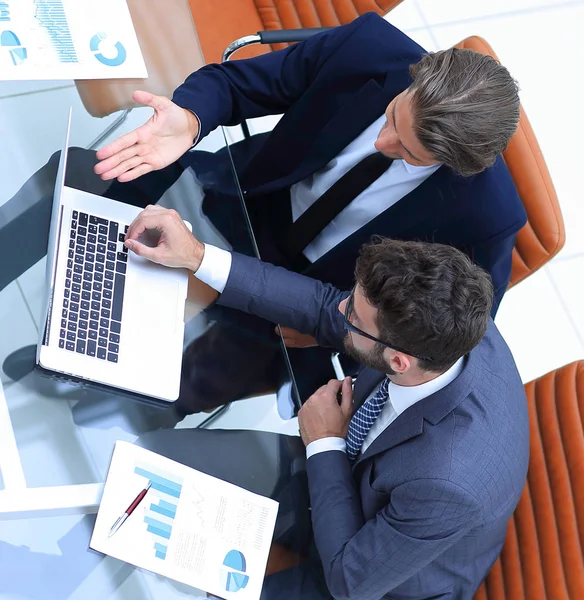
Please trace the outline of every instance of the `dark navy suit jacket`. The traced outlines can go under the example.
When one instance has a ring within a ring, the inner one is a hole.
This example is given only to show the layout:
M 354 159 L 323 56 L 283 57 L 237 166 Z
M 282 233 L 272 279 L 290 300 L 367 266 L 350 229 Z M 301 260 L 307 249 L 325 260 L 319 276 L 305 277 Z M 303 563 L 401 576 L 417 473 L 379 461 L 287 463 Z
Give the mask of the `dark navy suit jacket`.
M 529 427 L 525 391 L 509 349 L 492 321 L 482 342 L 466 357 L 462 373 L 446 387 L 408 408 L 380 434 L 352 466 L 341 451 L 329 451 L 314 455 L 307 462 L 314 535 L 329 591 L 335 599 L 380 600 L 470 600 L 499 554 L 504 541 L 507 523 L 520 497 L 526 477 L 529 448 Z M 234 253 L 230 277 L 218 302 L 315 336 L 321 344 L 341 348 L 345 327 L 337 305 L 347 294 L 327 284 Z M 385 375 L 367 368 L 357 377 L 353 400 L 358 407 Z
M 209 65 L 192 74 L 174 93 L 174 102 L 195 112 L 200 117 L 202 137 L 219 125 L 233 125 L 252 117 L 285 113 L 272 132 L 254 137 L 232 147 L 241 183 L 253 208 L 277 201 L 278 193 L 319 170 L 337 155 L 370 124 L 382 115 L 388 104 L 411 83 L 408 66 L 418 62 L 426 51 L 382 18 L 370 12 L 349 24 L 311 38 L 287 49 L 248 60 L 237 60 L 219 65 Z M 402 239 L 417 239 L 453 245 L 466 253 L 491 274 L 495 287 L 494 314 L 509 281 L 515 234 L 526 223 L 526 215 L 503 159 L 499 157 L 493 166 L 479 175 L 464 178 L 443 166 L 413 191 L 327 253 L 302 272 L 343 289 L 352 287 L 354 265 L 359 248 L 375 234 Z M 228 168 L 224 153 L 208 156 L 201 152 L 191 152 L 183 157 L 183 163 L 193 165 L 207 189 L 206 213 L 219 223 L 227 206 L 220 196 L 234 191 L 227 185 L 231 177 L 221 177 L 221 168 Z M 271 240 L 275 245 L 281 232 L 277 226 L 259 236 L 269 245 Z

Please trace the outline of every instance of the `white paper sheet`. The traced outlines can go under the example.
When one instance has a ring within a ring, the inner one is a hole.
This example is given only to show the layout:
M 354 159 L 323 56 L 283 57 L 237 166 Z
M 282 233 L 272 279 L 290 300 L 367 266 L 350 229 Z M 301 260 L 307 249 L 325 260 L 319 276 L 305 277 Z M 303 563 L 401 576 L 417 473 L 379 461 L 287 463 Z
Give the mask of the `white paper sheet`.
M 0 80 L 48 80 L 128 78 L 147 78 L 147 72 L 128 8 L 125 0 L 0 0 Z
M 132 444 L 118 441 L 115 447 L 90 547 L 118 559 L 227 599 L 257 600 L 260 596 L 279 503 L 187 467 Z M 108 537 L 111 526 L 150 481 L 152 486 L 138 507 L 112 537 Z

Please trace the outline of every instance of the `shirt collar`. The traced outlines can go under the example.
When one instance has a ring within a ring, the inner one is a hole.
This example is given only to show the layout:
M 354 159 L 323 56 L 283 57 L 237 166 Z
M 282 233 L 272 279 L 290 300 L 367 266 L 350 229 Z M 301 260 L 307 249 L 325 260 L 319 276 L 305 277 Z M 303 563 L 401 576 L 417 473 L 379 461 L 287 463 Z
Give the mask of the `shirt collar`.
M 415 174 L 419 175 L 425 172 L 433 172 L 437 170 L 441 165 L 441 163 L 436 164 L 427 166 L 420 166 L 412 165 L 408 163 L 404 160 L 400 158 L 400 161 L 405 169 L 409 174 Z
M 459 375 L 463 368 L 464 364 L 464 357 L 461 357 L 452 367 L 436 378 L 423 384 L 415 386 L 400 386 L 390 381 L 389 388 L 389 398 L 394 409 L 398 416 L 415 403 L 435 393 L 450 384 Z

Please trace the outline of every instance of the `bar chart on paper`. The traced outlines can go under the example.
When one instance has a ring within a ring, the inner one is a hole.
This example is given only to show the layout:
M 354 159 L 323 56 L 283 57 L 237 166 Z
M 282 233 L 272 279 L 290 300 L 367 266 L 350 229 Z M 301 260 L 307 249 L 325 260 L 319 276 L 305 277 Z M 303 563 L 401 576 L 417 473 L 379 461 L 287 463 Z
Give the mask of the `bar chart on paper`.
M 78 59 L 67 20 L 62 0 L 35 0 L 35 19 L 39 22 L 40 26 L 46 30 L 58 59 L 62 63 L 77 63 Z
M 178 503 L 182 490 L 182 479 L 145 464 L 140 463 L 135 466 L 134 472 L 151 483 L 151 492 L 147 498 L 148 502 L 144 517 L 144 523 L 148 532 L 152 535 L 155 557 L 161 560 L 166 559 L 168 545 L 172 532 L 173 523 L 176 513 Z

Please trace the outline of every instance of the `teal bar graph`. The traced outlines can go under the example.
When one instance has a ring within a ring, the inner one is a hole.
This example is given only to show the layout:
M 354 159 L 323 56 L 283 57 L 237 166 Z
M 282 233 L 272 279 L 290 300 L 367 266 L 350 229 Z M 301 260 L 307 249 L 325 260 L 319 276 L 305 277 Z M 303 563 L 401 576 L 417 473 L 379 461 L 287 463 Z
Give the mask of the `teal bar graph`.
M 164 540 L 170 540 L 172 532 L 172 523 L 176 515 L 178 505 L 176 501 L 180 498 L 182 490 L 182 479 L 160 469 L 142 463 L 135 465 L 134 473 L 150 481 L 153 494 L 152 502 L 145 511 L 143 520 L 147 527 L 147 532 L 153 535 L 155 558 L 162 560 L 166 559 L 168 546 Z

